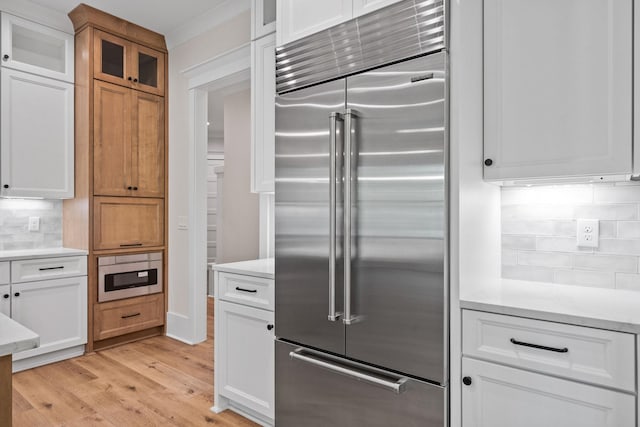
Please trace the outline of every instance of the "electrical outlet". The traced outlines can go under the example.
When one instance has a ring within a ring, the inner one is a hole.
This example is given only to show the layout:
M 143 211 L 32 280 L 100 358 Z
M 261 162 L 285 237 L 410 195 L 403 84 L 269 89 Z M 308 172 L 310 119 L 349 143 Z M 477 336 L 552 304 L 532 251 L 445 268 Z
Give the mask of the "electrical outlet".
M 577 228 L 576 232 L 577 238 L 577 246 L 582 247 L 586 247 L 597 248 L 599 245 L 599 220 L 595 219 L 577 219 Z
M 31 231 L 39 231 L 40 225 L 40 217 L 35 216 L 33 217 L 29 217 L 28 226 L 28 230 Z

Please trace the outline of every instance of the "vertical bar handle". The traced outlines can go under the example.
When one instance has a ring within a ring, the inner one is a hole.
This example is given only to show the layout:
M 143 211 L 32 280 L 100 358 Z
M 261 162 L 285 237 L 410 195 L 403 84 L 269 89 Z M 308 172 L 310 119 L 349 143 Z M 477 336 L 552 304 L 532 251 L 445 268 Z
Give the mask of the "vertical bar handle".
M 337 122 L 342 120 L 340 113 L 332 112 L 329 117 L 330 121 L 329 167 L 329 196 L 330 200 L 329 207 L 329 307 L 328 320 L 334 322 L 338 320 L 342 314 L 336 311 L 336 215 L 337 191 L 336 187 L 337 151 L 337 133 L 338 131 Z
M 344 146 L 344 311 L 343 324 L 349 325 L 355 322 L 356 318 L 353 316 L 351 306 L 351 272 L 352 250 L 352 190 L 355 178 L 353 168 L 354 154 L 357 150 L 354 135 L 354 126 L 357 116 L 355 111 L 351 109 L 346 109 L 344 115 L 345 127 Z

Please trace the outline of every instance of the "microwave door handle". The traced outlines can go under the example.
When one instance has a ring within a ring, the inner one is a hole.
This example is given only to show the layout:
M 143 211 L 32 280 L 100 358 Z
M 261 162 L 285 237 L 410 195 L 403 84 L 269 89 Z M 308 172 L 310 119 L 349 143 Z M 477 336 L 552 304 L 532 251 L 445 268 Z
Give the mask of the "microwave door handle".
M 337 175 L 337 139 L 338 129 L 337 122 L 343 120 L 339 113 L 334 112 L 329 115 L 330 121 L 329 167 L 329 266 L 329 309 L 328 320 L 334 322 L 338 320 L 342 313 L 336 311 L 336 220 L 337 188 L 338 183 L 336 179 Z

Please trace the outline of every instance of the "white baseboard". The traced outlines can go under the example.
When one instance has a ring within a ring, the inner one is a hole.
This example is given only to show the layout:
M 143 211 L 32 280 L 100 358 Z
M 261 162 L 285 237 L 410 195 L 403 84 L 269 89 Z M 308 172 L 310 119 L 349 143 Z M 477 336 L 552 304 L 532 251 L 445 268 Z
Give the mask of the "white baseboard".
M 167 312 L 167 329 L 166 336 L 190 345 L 194 345 L 204 341 L 201 340 L 194 340 L 192 334 L 192 323 L 190 318 L 181 314 L 171 312 Z
M 85 345 L 80 345 L 69 348 L 48 353 L 23 359 L 15 361 L 13 361 L 12 368 L 13 373 L 52 363 L 76 357 L 81 356 L 85 353 Z

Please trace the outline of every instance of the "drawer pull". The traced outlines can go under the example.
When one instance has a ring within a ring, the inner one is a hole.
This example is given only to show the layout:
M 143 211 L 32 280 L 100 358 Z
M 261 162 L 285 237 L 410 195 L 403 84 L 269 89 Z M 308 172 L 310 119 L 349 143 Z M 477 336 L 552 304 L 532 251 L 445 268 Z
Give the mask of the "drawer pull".
M 133 243 L 131 244 L 120 244 L 120 247 L 136 247 L 144 245 L 141 243 Z
M 137 313 L 126 315 L 121 316 L 122 319 L 132 318 L 133 317 L 139 316 L 142 314 L 139 312 Z
M 253 293 L 257 293 L 257 291 L 256 289 L 250 290 L 252 289 L 248 289 L 237 287 L 235 289 L 242 292 Z
M 40 271 L 55 270 L 64 269 L 64 266 L 55 266 L 57 267 L 53 267 L 39 268 Z
M 550 351 L 560 353 L 566 353 L 569 351 L 567 347 L 561 348 L 557 348 L 545 346 L 534 344 L 519 341 L 513 338 L 512 337 L 509 341 L 515 345 L 517 345 L 534 348 Z

